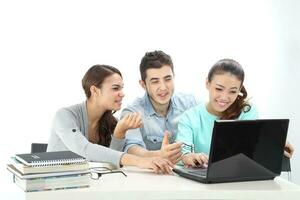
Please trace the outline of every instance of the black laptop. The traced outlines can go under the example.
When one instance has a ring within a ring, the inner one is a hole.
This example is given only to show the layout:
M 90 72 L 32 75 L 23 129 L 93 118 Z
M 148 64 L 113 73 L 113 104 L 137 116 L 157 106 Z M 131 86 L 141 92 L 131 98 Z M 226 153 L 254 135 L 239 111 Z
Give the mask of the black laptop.
M 287 119 L 261 119 L 259 120 L 219 120 L 215 121 L 212 136 L 208 165 L 207 169 L 197 168 L 174 168 L 173 171 L 179 175 L 184 177 L 204 183 L 215 183 L 239 181 L 248 181 L 273 179 L 281 173 L 282 159 L 288 130 L 289 120 Z

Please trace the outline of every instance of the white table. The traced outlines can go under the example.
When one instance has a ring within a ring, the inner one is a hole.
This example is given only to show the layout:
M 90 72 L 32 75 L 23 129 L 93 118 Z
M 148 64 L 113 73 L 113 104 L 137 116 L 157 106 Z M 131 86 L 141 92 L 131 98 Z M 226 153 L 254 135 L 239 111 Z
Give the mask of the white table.
M 121 174 L 112 174 L 104 175 L 98 180 L 92 180 L 90 188 L 48 191 L 25 193 L 20 189 L 18 187 L 18 192 L 24 193 L 24 197 L 28 200 L 46 200 L 51 199 L 60 200 L 75 200 L 79 199 L 84 200 L 90 200 L 99 199 L 103 200 L 108 199 L 265 199 L 269 200 L 284 199 L 300 199 L 300 186 L 292 183 L 282 178 L 278 177 L 274 180 L 264 181 L 240 182 L 215 184 L 204 184 L 200 183 L 174 175 L 157 175 L 147 170 L 141 170 L 134 167 L 128 167 L 121 169 L 129 176 L 125 177 Z

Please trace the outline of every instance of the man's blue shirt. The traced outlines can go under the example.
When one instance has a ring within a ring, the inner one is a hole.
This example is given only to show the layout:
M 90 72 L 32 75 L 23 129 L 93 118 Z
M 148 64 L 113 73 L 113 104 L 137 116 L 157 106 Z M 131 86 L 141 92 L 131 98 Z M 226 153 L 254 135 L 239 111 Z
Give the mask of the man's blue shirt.
M 167 114 L 167 116 L 165 117 L 155 112 L 148 95 L 146 94 L 141 98 L 137 98 L 133 103 L 126 108 L 122 110 L 121 119 L 129 112 L 137 112 L 141 114 L 143 124 L 141 128 L 131 129 L 126 132 L 126 136 L 125 145 L 123 150 L 126 151 L 132 146 L 137 145 L 144 148 L 148 150 L 160 150 L 165 131 L 167 130 L 171 133 L 169 136 L 169 142 L 173 143 L 176 137 L 177 131 L 177 126 L 180 115 L 186 110 L 196 105 L 196 99 L 191 95 L 185 95 L 178 93 L 172 96 Z

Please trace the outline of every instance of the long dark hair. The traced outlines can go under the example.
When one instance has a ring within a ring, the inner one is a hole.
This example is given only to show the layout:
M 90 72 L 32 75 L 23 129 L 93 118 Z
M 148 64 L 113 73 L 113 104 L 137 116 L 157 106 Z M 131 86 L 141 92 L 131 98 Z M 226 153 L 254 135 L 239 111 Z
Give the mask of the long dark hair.
M 89 99 L 91 95 L 90 87 L 92 86 L 96 86 L 97 88 L 101 88 L 103 83 L 104 79 L 111 75 L 116 73 L 120 75 L 122 78 L 121 72 L 117 69 L 111 66 L 105 65 L 94 65 L 87 71 L 82 80 L 82 86 L 86 95 L 87 99 Z M 115 111 L 109 110 L 107 110 L 99 120 L 98 125 L 99 129 L 98 134 L 99 132 L 99 137 L 100 139 L 98 144 L 109 147 L 111 141 L 112 135 L 116 126 L 117 122 L 116 118 L 113 115 Z
M 234 75 L 237 79 L 241 81 L 241 90 L 239 94 L 233 104 L 223 112 L 220 118 L 221 119 L 234 119 L 238 118 L 242 111 L 247 112 L 251 109 L 251 107 L 247 101 L 246 99 L 247 97 L 247 92 L 243 84 L 245 76 L 244 71 L 241 65 L 236 61 L 232 59 L 224 59 L 220 60 L 215 64 L 213 66 L 210 70 L 208 74 L 208 80 L 210 83 L 214 75 L 219 74 L 230 73 Z

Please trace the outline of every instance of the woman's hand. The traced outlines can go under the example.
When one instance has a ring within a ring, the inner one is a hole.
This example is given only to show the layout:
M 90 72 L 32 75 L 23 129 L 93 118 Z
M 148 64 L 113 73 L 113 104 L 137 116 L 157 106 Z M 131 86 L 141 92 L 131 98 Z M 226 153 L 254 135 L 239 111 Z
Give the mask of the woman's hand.
M 157 174 L 171 174 L 172 172 L 172 168 L 174 167 L 173 163 L 166 159 L 158 157 L 140 157 L 139 161 L 138 162 L 137 167 L 144 169 L 151 169 Z
M 294 150 L 293 146 L 287 141 L 285 145 L 284 151 L 284 155 L 289 158 L 291 158 L 293 154 Z
M 182 160 L 185 166 L 188 167 L 204 167 L 206 168 L 208 164 L 208 156 L 206 154 L 202 153 L 189 153 L 182 156 Z
M 125 115 L 117 124 L 114 131 L 114 137 L 121 139 L 125 138 L 126 131 L 130 129 L 133 129 L 138 128 L 142 126 L 142 122 L 141 115 L 138 113 L 129 113 Z
M 120 160 L 120 165 L 123 166 L 135 166 L 144 169 L 150 169 L 154 171 L 155 173 L 160 174 L 160 173 L 167 174 L 171 174 L 172 172 L 172 168 L 174 167 L 173 163 L 166 159 L 159 157 L 142 157 L 126 153 L 124 154 L 123 154 Z

